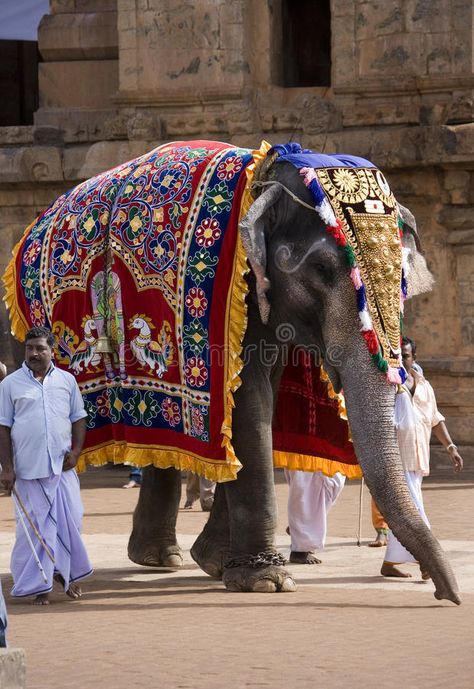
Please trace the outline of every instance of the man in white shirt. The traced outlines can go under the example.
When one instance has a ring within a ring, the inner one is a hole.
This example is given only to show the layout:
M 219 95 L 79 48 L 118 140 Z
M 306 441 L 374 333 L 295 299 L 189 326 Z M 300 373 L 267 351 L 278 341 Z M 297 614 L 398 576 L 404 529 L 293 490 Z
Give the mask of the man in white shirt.
M 53 579 L 62 584 L 67 595 L 73 599 L 81 596 L 80 588 L 74 582 L 89 575 L 92 570 L 80 533 L 83 511 L 79 490 L 79 482 L 75 469 L 85 437 L 87 415 L 77 383 L 71 374 L 56 367 L 52 361 L 55 338 L 47 328 L 33 328 L 27 333 L 25 343 L 25 359 L 21 368 L 6 377 L 0 386 L 0 482 L 9 493 L 15 491 L 17 525 L 16 540 L 12 553 L 11 566 L 14 584 L 12 591 L 13 596 L 35 596 L 34 603 L 42 605 L 49 603 L 48 595 L 53 587 Z M 22 525 L 19 510 L 23 511 L 23 506 L 27 509 L 23 519 L 47 579 L 45 583 Z M 29 524 L 30 519 L 38 533 Z M 47 545 L 47 550 L 38 537 Z
M 447 451 L 455 472 L 462 471 L 463 461 L 447 430 L 443 417 L 438 410 L 433 389 L 427 380 L 413 368 L 416 358 L 416 343 L 405 336 L 402 342 L 402 360 L 407 373 L 407 379 L 400 392 L 396 395 L 394 420 L 401 458 L 409 490 L 416 505 L 427 526 L 430 526 L 424 510 L 421 488 L 423 477 L 429 474 L 429 445 L 432 431 Z M 416 562 L 412 555 L 403 547 L 390 530 L 389 532 L 387 548 L 381 570 L 382 576 L 409 578 L 411 574 L 402 571 L 394 565 L 409 562 Z M 422 572 L 422 579 L 429 579 L 428 572 Z

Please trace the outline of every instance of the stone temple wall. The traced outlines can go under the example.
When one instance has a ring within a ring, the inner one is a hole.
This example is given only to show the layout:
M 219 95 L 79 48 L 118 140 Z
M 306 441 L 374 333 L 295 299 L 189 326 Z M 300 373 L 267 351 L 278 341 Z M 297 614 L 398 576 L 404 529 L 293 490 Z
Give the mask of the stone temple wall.
M 473 2 L 468 0 L 331 0 L 331 85 L 327 87 L 281 87 L 281 71 L 286 59 L 282 0 L 201 0 L 197 3 L 172 0 L 50 0 L 50 12 L 40 23 L 39 46 L 43 61 L 39 66 L 40 102 L 33 127 L 0 127 L 0 270 L 8 263 L 11 248 L 34 217 L 63 191 L 84 179 L 135 156 L 167 140 L 209 138 L 255 147 L 263 137 L 273 143 L 295 140 L 315 150 L 348 152 L 369 158 L 384 170 L 398 198 L 415 213 L 428 264 L 437 280 L 433 292 L 407 303 L 406 331 L 418 342 L 420 361 L 433 384 L 452 435 L 474 467 L 474 103 Z M 12 365 L 22 354 L 6 335 L 0 342 L 0 357 Z M 0 326 L 5 334 L 9 329 L 5 310 L 0 311 Z M 434 458 L 442 465 L 447 459 L 435 447 Z

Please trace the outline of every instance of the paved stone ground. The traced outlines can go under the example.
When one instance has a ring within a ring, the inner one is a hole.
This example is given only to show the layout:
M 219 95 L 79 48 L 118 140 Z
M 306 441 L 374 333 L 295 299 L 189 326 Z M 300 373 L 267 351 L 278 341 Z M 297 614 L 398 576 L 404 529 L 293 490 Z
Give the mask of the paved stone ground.
M 70 601 L 57 591 L 49 608 L 34 608 L 29 601 L 7 599 L 10 617 L 9 643 L 27 651 L 27 689 L 126 689 L 130 688 L 205 689 L 239 688 L 304 689 L 376 688 L 471 689 L 474 685 L 474 530 L 472 520 L 474 501 L 474 481 L 468 477 L 461 481 L 430 479 L 425 482 L 424 495 L 433 530 L 448 553 L 464 596 L 461 607 L 434 600 L 432 583 L 422 583 L 414 566 L 412 581 L 387 580 L 378 575 L 383 551 L 365 547 L 372 534 L 369 496 L 365 490 L 363 517 L 363 546 L 356 546 L 360 484 L 348 483 L 330 516 L 328 546 L 322 556 L 323 564 L 316 566 L 290 566 L 299 584 L 296 594 L 234 594 L 202 573 L 189 557 L 189 548 L 208 515 L 197 509 L 180 512 L 178 527 L 181 545 L 185 548 L 185 567 L 177 572 L 137 567 L 126 558 L 126 544 L 138 491 L 121 489 L 128 475 L 125 467 L 90 470 L 81 478 L 86 515 L 84 525 L 85 538 L 96 573 L 83 583 L 84 597 L 80 602 Z M 0 499 L 0 570 L 5 592 L 11 588 L 8 564 L 13 537 L 12 501 Z M 281 472 L 276 472 L 279 509 L 278 543 L 283 553 L 289 553 L 289 537 L 285 534 L 287 490 Z

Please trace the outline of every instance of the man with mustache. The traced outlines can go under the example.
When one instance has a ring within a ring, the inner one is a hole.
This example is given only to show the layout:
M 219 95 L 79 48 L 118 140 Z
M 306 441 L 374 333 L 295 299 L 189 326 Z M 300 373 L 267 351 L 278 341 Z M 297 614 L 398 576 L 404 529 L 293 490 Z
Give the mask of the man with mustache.
M 80 597 L 82 591 L 75 582 L 89 575 L 92 570 L 80 533 L 83 510 L 75 468 L 83 445 L 86 429 L 86 413 L 78 385 L 71 374 L 56 367 L 53 362 L 54 335 L 46 328 L 34 327 L 25 336 L 25 359 L 21 368 L 6 377 L 0 386 L 0 482 L 9 493 L 15 491 L 17 525 L 16 540 L 12 553 L 11 566 L 14 584 L 12 596 L 35 596 L 34 603 L 40 605 L 49 604 L 49 594 L 53 587 L 53 580 L 60 583 L 69 597 L 75 599 Z M 45 583 L 19 519 L 18 510 L 27 511 L 23 518 L 47 579 Z M 35 526 L 34 530 L 29 523 L 29 519 Z

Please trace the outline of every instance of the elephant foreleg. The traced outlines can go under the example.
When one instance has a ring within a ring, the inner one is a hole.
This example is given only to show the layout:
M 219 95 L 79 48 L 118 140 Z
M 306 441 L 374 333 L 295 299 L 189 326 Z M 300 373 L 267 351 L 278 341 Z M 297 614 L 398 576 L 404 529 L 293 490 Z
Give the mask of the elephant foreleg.
M 289 573 L 282 567 L 284 560 L 277 552 L 274 545 L 274 534 L 276 523 L 276 502 L 273 471 L 272 439 L 273 394 L 270 368 L 264 368 L 256 353 L 241 372 L 242 384 L 235 396 L 235 407 L 233 415 L 233 439 L 235 451 L 243 465 L 236 480 L 224 484 L 229 514 L 230 538 L 230 557 L 224 566 L 223 580 L 228 590 L 266 592 L 295 590 L 295 584 Z
M 227 502 L 224 485 L 219 483 L 216 487 L 213 505 L 207 522 L 203 530 L 193 545 L 190 552 L 192 557 L 204 572 L 210 576 L 217 579 L 221 579 L 223 573 L 225 561 L 229 558 L 230 547 L 229 524 Z
M 181 473 L 173 468 L 167 469 L 158 469 L 152 466 L 144 468 L 138 503 L 133 514 L 133 527 L 128 546 L 128 556 L 134 562 L 141 565 L 151 566 L 180 567 L 183 561 L 181 551 L 176 538 L 176 523 L 181 493 Z

